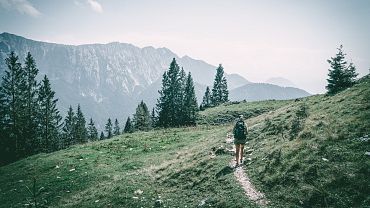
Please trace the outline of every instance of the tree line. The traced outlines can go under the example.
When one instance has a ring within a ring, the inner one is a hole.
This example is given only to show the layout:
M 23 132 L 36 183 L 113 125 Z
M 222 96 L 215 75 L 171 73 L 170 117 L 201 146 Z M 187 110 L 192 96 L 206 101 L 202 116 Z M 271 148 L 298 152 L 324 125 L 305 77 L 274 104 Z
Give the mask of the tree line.
M 45 74 L 40 82 L 37 81 L 38 69 L 35 61 L 30 52 L 28 52 L 22 65 L 17 55 L 12 51 L 5 60 L 6 67 L 5 74 L 2 78 L 0 89 L 0 165 L 6 164 L 13 161 L 35 154 L 42 152 L 50 152 L 66 148 L 75 144 L 80 144 L 96 140 L 97 131 L 91 118 L 88 128 L 85 127 L 86 123 L 84 115 L 79 104 L 77 107 L 77 113 L 73 111 L 72 106 L 70 106 L 64 121 L 57 107 L 58 99 L 55 98 L 55 91 L 52 89 L 50 81 Z
M 32 55 L 28 52 L 22 65 L 15 52 L 11 52 L 5 60 L 6 65 L 5 74 L 2 78 L 0 90 L 0 165 L 6 164 L 31 155 L 43 152 L 51 152 L 67 148 L 72 145 L 105 139 L 124 133 L 131 133 L 135 131 L 147 131 L 157 127 L 161 128 L 187 126 L 195 126 L 199 109 L 196 98 L 193 79 L 190 72 L 187 75 L 182 67 L 181 70 L 174 57 L 168 69 L 162 76 L 162 85 L 156 105 L 150 112 L 143 100 L 138 105 L 132 119 L 128 117 L 122 131 L 118 119 L 112 121 L 109 117 L 103 131 L 99 133 L 92 118 L 87 122 L 79 104 L 75 110 L 69 105 L 64 121 L 57 107 L 58 100 L 48 78 L 45 74 L 40 82 L 36 79 L 39 71 Z M 227 84 L 221 64 L 217 70 L 214 84 L 210 98 L 209 105 L 201 105 L 202 108 L 218 105 L 228 100 Z M 207 86 L 205 98 L 209 91 Z
M 199 110 L 209 107 L 219 105 L 228 101 L 228 95 L 227 82 L 222 65 L 220 64 L 217 70 L 211 94 L 208 86 L 206 89 L 202 104 L 198 107 L 196 95 L 195 96 L 194 82 L 191 73 L 186 74 L 184 69 L 178 65 L 175 58 L 173 58 L 168 70 L 165 71 L 162 77 L 162 86 L 159 92 L 159 97 L 156 105 L 150 112 L 144 101 L 140 101 L 132 118 L 128 117 L 126 121 L 123 133 L 131 133 L 135 131 L 147 131 L 156 128 L 178 127 L 185 126 L 195 126 Z M 111 125 L 108 120 L 106 127 Z

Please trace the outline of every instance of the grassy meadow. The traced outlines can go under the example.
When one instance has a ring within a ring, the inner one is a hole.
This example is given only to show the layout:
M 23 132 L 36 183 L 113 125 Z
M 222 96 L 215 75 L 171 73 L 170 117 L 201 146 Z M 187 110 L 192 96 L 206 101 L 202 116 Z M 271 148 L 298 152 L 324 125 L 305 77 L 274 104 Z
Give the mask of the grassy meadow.
M 361 78 L 357 85 L 334 96 L 317 95 L 297 100 L 278 101 L 242 102 L 208 109 L 200 113 L 198 127 L 163 129 L 120 135 L 107 140 L 74 146 L 64 150 L 48 154 L 40 154 L 0 167 L 0 207 L 31 207 L 35 202 L 40 207 L 258 207 L 254 203 L 249 201 L 234 176 L 229 164 L 233 157 L 228 150 L 232 147 L 225 143 L 226 134 L 232 130 L 234 120 L 240 113 L 246 116 L 250 139 L 246 149 L 244 169 L 256 187 L 266 195 L 270 207 L 368 207 L 370 203 L 370 156 L 364 154 L 370 150 L 369 140 L 364 136 L 370 134 L 370 77 Z

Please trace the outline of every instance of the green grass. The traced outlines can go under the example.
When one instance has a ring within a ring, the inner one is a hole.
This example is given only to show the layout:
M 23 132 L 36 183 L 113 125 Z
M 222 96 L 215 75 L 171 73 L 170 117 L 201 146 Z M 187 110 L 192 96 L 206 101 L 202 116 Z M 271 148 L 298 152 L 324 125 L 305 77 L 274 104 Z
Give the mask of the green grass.
M 199 127 L 195 128 L 171 129 L 122 135 L 109 140 L 76 146 L 68 149 L 49 154 L 40 154 L 0 168 L 1 200 L 0 207 L 24 207 L 32 198 L 28 192 L 26 186 L 31 186 L 33 177 L 37 178 L 37 186 L 46 188 L 37 199 L 43 204 L 50 207 L 153 207 L 158 199 L 163 207 L 196 207 L 204 201 L 204 206 L 221 207 L 254 207 L 244 196 L 241 187 L 235 184 L 232 172 L 228 167 L 230 156 L 225 154 L 216 156 L 212 153 L 212 148 L 224 145 L 225 133 L 228 127 L 216 128 Z M 141 189 L 142 195 L 134 192 Z
M 322 95 L 309 97 L 297 103 L 293 103 L 271 112 L 251 119 L 247 122 L 250 127 L 251 145 L 254 150 L 252 157 L 253 162 L 246 167 L 247 172 L 260 189 L 265 191 L 266 195 L 272 202 L 271 206 L 278 207 L 370 207 L 370 183 L 369 179 L 370 171 L 370 157 L 364 154 L 370 150 L 369 141 L 361 141 L 357 139 L 370 133 L 370 78 L 364 78 L 354 87 L 332 97 Z M 289 129 L 296 112 L 304 102 L 308 107 L 308 117 L 302 121 L 302 129 L 294 139 L 289 137 Z M 282 134 L 277 134 L 274 126 L 283 125 L 287 127 Z
M 252 159 L 243 167 L 257 188 L 265 194 L 270 202 L 269 207 L 367 207 L 370 203 L 370 183 L 368 179 L 370 174 L 370 157 L 364 154 L 370 150 L 369 141 L 361 141 L 357 138 L 370 134 L 370 82 L 368 77 L 362 79 L 359 84 L 335 96 L 317 95 L 300 100 L 251 102 L 242 102 L 238 104 L 230 104 L 208 109 L 200 113 L 199 127 L 159 130 L 121 135 L 108 140 L 75 146 L 68 149 L 48 154 L 39 154 L 19 161 L 0 168 L 0 207 L 24 207 L 34 199 L 27 189 L 35 177 L 37 189 L 43 187 L 37 198 L 39 206 L 56 207 L 156 207 L 160 201 L 161 207 L 232 207 L 252 207 L 257 206 L 247 199 L 228 165 L 233 156 L 229 154 L 215 154 L 214 149 L 227 145 L 224 140 L 226 135 L 233 127 L 231 122 L 240 114 L 246 115 L 250 141 L 247 146 L 255 151 L 245 156 Z M 308 107 L 308 117 L 299 120 L 298 133 L 292 136 L 291 127 L 297 112 L 304 103 Z
M 277 109 L 290 103 L 295 101 L 293 100 L 270 100 L 266 101 L 244 102 L 246 101 L 232 103 L 228 103 L 215 107 L 206 109 L 205 111 L 201 111 L 198 120 L 198 124 L 205 125 L 211 125 L 230 124 L 230 122 L 234 122 L 239 115 L 243 115 L 245 119 L 254 117 L 273 110 Z

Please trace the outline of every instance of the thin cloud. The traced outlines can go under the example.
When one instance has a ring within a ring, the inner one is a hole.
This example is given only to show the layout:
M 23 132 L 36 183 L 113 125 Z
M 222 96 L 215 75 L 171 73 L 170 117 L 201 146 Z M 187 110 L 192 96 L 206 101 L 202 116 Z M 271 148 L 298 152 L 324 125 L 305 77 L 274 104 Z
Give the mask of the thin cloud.
M 22 14 L 25 14 L 33 17 L 37 17 L 41 15 L 41 11 L 40 13 L 28 0 L 0 0 L 0 7 L 4 8 L 8 10 L 15 10 Z
M 103 9 L 100 3 L 99 3 L 95 0 L 87 0 L 87 2 L 92 10 L 98 13 L 102 13 L 103 11 Z

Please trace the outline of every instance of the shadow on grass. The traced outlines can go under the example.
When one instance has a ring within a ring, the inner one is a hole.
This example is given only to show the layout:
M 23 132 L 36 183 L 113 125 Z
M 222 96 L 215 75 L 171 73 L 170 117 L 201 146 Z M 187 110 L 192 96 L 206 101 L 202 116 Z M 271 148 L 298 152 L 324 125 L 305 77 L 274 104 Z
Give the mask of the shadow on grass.
M 222 176 L 224 176 L 233 172 L 233 168 L 229 166 L 226 166 L 216 174 L 217 179 L 218 178 Z

